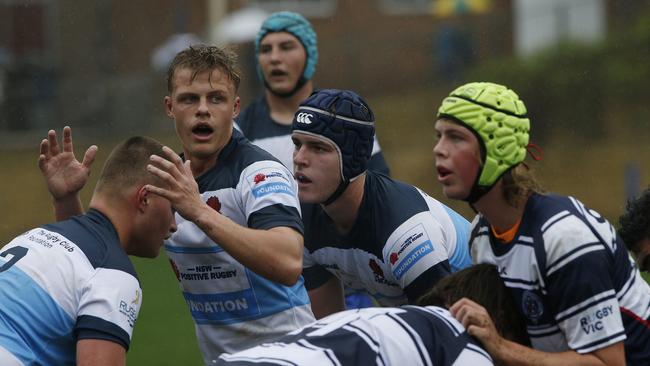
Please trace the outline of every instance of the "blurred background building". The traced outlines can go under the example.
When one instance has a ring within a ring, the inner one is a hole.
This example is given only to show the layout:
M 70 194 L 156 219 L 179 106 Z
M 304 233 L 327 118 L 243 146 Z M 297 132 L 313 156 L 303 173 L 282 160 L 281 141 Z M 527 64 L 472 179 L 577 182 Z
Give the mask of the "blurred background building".
M 243 107 L 262 90 L 256 74 L 252 41 L 264 17 L 277 10 L 296 10 L 311 20 L 318 34 L 320 58 L 314 80 L 317 88 L 337 87 L 356 90 L 369 99 L 377 110 L 379 135 L 389 162 L 400 160 L 396 177 L 427 187 L 435 187 L 429 174 L 431 135 L 430 127 L 438 101 L 456 85 L 473 80 L 489 80 L 504 83 L 516 90 L 528 104 L 534 123 L 533 136 L 538 143 L 564 138 L 578 144 L 613 143 L 610 136 L 639 136 L 639 131 L 649 131 L 647 123 L 650 73 L 650 0 L 189 0 L 103 0 L 89 1 L 55 0 L 0 0 L 0 149 L 19 149 L 35 145 L 48 129 L 71 125 L 79 136 L 119 139 L 132 134 L 173 135 L 173 125 L 164 115 L 161 101 L 166 92 L 165 74 L 168 63 L 178 50 L 197 42 L 231 45 L 239 55 L 244 78 L 240 90 Z M 643 176 L 633 168 L 641 163 L 630 160 L 630 176 Z M 423 156 L 403 165 L 404 156 Z
M 135 132 L 159 127 L 160 100 L 165 91 L 163 79 L 165 64 L 179 48 L 191 43 L 202 42 L 237 45 L 244 74 L 242 93 L 244 104 L 260 89 L 254 70 L 252 40 L 260 23 L 269 12 L 285 9 L 298 10 L 312 21 L 318 33 L 321 58 L 315 80 L 318 87 L 352 88 L 367 96 L 440 86 L 444 89 L 463 80 L 468 67 L 492 58 L 515 55 L 525 57 L 568 40 L 590 43 L 601 42 L 610 28 L 627 25 L 649 1 L 639 0 L 338 0 L 103 0 L 91 1 L 51 0 L 1 0 L 0 5 L 0 126 L 3 144 L 22 143 L 16 137 L 24 133 L 66 123 L 74 125 L 94 126 L 103 133 L 117 129 Z

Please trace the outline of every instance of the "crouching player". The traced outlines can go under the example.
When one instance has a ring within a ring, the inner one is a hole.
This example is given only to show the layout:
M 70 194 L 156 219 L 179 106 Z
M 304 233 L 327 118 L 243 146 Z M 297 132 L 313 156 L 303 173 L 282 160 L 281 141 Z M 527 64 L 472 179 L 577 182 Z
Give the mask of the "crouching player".
M 400 307 L 370 308 L 350 310 L 333 314 L 271 342 L 238 353 L 222 355 L 216 364 L 223 365 L 406 365 L 412 366 L 421 365 L 451 366 L 470 365 L 474 366 L 493 365 L 492 359 L 476 340 L 469 335 L 463 326 L 452 317 L 445 307 L 464 296 L 484 305 L 493 318 L 500 334 L 507 339 L 524 344 L 528 343 L 524 321 L 518 313 L 508 289 L 504 286 L 495 267 L 491 265 L 477 265 L 458 272 L 441 280 L 418 301 L 419 306 L 407 305 Z

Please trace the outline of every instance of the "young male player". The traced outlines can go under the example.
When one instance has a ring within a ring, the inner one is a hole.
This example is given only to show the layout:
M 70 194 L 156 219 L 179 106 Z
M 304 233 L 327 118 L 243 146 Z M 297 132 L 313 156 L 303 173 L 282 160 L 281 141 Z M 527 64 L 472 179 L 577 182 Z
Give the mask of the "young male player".
M 520 312 L 526 319 L 533 349 L 503 339 L 495 330 L 489 316 L 480 305 L 465 299 L 451 306 L 450 311 L 478 339 L 497 362 L 507 365 L 645 365 L 650 358 L 650 288 L 640 275 L 612 226 L 600 215 L 573 197 L 544 193 L 524 163 L 529 138 L 530 122 L 523 102 L 516 93 L 504 86 L 492 83 L 468 83 L 457 88 L 441 103 L 435 127 L 438 137 L 434 150 L 438 179 L 443 186 L 443 193 L 449 198 L 467 201 L 479 213 L 473 223 L 471 243 L 472 257 L 475 262 L 495 264 L 504 283 L 512 292 Z
M 0 249 L 0 365 L 60 365 L 69 364 L 105 366 L 124 365 L 132 334 L 142 301 L 142 291 L 134 269 L 127 255 L 153 258 L 157 256 L 164 241 L 176 228 L 171 206 L 169 201 L 147 191 L 146 184 L 165 184 L 145 170 L 151 155 L 162 155 L 162 145 L 154 140 L 142 137 L 133 137 L 116 147 L 106 161 L 86 214 L 26 231 Z M 41 145 L 41 163 L 74 159 L 70 137 L 70 128 L 65 128 L 64 133 L 63 153 L 59 149 L 54 132 Z M 89 158 L 94 156 L 95 147 Z
M 182 145 L 183 157 L 178 156 L 170 148 L 164 148 L 164 157 L 153 156 L 148 170 L 164 181 L 166 186 L 146 185 L 149 191 L 170 200 L 176 211 L 178 230 L 166 243 L 165 248 L 181 286 L 182 292 L 195 323 L 196 333 L 205 363 L 209 364 L 223 352 L 234 352 L 286 333 L 312 321 L 313 317 L 301 275 L 303 243 L 302 230 L 296 184 L 290 171 L 269 154 L 248 142 L 233 126 L 233 119 L 239 112 L 240 101 L 237 92 L 240 80 L 233 54 L 215 46 L 193 46 L 177 54 L 168 71 L 168 94 L 164 99 L 167 115 L 174 120 L 177 134 Z
M 298 184 L 301 203 L 311 203 L 312 212 L 303 216 L 306 228 L 305 243 L 304 276 L 312 303 L 312 308 L 317 318 L 343 310 L 341 283 L 351 288 L 366 291 L 383 306 L 394 306 L 413 302 L 440 279 L 470 264 L 467 243 L 469 223 L 455 212 L 415 187 L 366 169 L 373 145 L 374 127 L 374 115 L 364 100 L 354 92 L 341 90 L 318 90 L 301 104 L 294 118 L 292 138 L 295 146 L 294 157 L 294 174 Z
M 288 11 L 282 11 L 270 15 L 263 23 L 255 40 L 255 50 L 258 76 L 264 85 L 264 93 L 245 108 L 235 120 L 245 136 L 255 144 L 268 151 L 291 170 L 293 166 L 293 145 L 291 141 L 292 123 L 295 113 L 299 106 L 314 90 L 312 78 L 315 72 L 318 59 L 317 36 L 311 24 L 300 14 Z M 388 175 L 389 169 L 376 138 L 374 138 L 372 153 L 369 163 L 369 169 Z

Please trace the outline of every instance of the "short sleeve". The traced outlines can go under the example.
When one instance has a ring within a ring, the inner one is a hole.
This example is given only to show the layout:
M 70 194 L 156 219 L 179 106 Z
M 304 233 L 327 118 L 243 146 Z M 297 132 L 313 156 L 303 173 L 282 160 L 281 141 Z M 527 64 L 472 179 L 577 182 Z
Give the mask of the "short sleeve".
M 134 326 L 137 319 L 142 301 L 142 292 L 137 279 L 128 273 L 118 270 L 102 268 L 98 268 L 96 273 L 83 288 L 81 296 L 75 329 L 76 339 L 102 339 L 114 341 L 122 345 L 128 350 Z

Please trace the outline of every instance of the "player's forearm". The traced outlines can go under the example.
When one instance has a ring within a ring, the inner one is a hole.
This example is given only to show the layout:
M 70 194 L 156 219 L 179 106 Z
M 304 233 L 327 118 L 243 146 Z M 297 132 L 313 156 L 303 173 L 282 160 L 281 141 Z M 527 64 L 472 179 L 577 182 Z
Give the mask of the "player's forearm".
M 62 198 L 53 199 L 53 206 L 54 210 L 55 218 L 58 221 L 64 220 L 77 215 L 83 214 L 84 212 L 80 197 L 78 194 L 77 194 Z
M 607 364 L 592 354 L 580 354 L 574 351 L 569 351 L 553 353 L 536 350 L 507 340 L 503 340 L 502 346 L 487 350 L 494 359 L 496 364 L 507 366 L 542 366 L 565 365 L 598 366 L 603 366 Z
M 284 227 L 279 227 L 266 230 L 260 230 L 243 227 L 217 212 L 206 205 L 206 209 L 202 209 L 200 214 L 192 221 L 200 228 L 214 241 L 239 262 L 261 276 L 284 285 L 290 286 L 296 283 L 302 271 L 302 263 L 303 241 L 302 235 L 290 228 Z
M 321 286 L 308 291 L 309 296 L 313 313 L 316 319 L 320 319 L 331 314 L 345 310 L 345 305 L 344 292 L 340 281 L 337 277 L 333 277 Z

